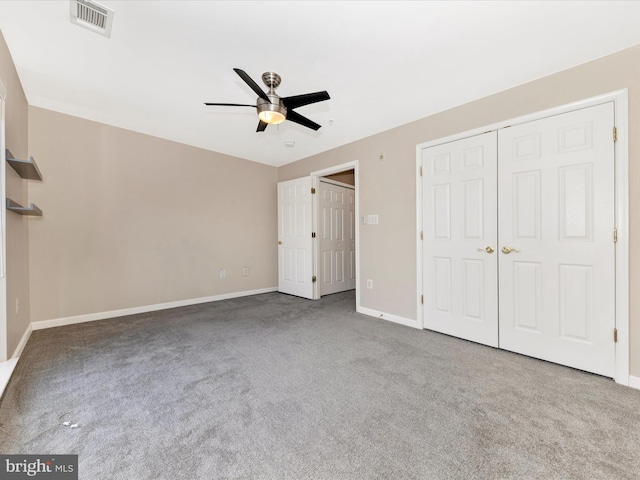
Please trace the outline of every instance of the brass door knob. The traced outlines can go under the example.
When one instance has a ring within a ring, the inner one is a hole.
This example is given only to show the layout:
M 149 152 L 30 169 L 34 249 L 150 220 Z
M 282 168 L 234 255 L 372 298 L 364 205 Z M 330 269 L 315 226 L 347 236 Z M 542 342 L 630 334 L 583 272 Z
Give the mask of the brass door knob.
M 278 241 L 278 244 L 281 245 L 282 243 L 282 241 Z
M 483 251 L 490 254 L 494 252 L 494 249 L 490 246 L 488 246 L 484 248 L 477 248 L 477 251 Z
M 520 250 L 516 248 L 505 246 L 501 249 L 501 250 L 503 254 L 509 254 L 512 252 L 519 252 Z

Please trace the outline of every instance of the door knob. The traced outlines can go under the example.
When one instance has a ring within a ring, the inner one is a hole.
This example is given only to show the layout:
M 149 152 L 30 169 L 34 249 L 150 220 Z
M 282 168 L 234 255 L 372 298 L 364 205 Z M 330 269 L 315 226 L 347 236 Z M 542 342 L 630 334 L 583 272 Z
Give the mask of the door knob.
M 282 241 L 278 241 L 278 244 L 281 245 L 282 243 Z
M 512 252 L 519 252 L 520 250 L 516 248 L 505 246 L 501 249 L 501 250 L 503 254 L 509 254 Z
M 482 252 L 480 251 L 484 251 L 490 254 L 494 252 L 494 249 L 490 246 L 485 247 L 487 248 L 477 248 L 477 251 Z

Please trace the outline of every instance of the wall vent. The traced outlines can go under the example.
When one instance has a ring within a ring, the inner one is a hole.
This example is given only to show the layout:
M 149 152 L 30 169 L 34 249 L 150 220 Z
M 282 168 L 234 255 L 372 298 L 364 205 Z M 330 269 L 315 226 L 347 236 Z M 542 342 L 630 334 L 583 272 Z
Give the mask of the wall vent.
M 110 37 L 114 11 L 96 2 L 85 0 L 70 0 L 70 18 L 71 22 L 86 28 L 107 37 Z

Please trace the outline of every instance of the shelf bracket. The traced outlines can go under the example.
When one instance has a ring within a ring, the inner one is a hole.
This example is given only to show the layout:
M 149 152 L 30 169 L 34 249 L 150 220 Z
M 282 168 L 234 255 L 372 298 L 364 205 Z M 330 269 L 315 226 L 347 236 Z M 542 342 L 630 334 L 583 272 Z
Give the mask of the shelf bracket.
M 7 197 L 6 202 L 6 208 L 11 211 L 22 215 L 29 216 L 43 216 L 42 210 L 32 203 L 30 205 L 28 208 L 26 208 L 14 201 Z
M 16 159 L 12 154 L 9 149 L 6 149 L 6 159 L 12 168 L 17 172 L 19 176 L 25 179 L 32 180 L 42 180 L 42 176 L 37 166 L 33 157 L 30 157 L 28 161 L 24 160 Z

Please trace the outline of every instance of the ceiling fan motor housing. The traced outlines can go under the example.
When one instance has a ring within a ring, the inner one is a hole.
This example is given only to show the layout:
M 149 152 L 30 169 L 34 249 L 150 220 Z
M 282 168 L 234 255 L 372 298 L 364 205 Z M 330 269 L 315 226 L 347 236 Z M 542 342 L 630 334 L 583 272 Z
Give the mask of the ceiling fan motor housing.
M 256 105 L 259 117 L 264 122 L 273 124 L 280 123 L 286 119 L 287 111 L 286 107 L 280 103 L 280 97 L 274 94 L 268 96 L 272 103 L 270 103 L 261 98 L 257 98 L 257 105 Z

